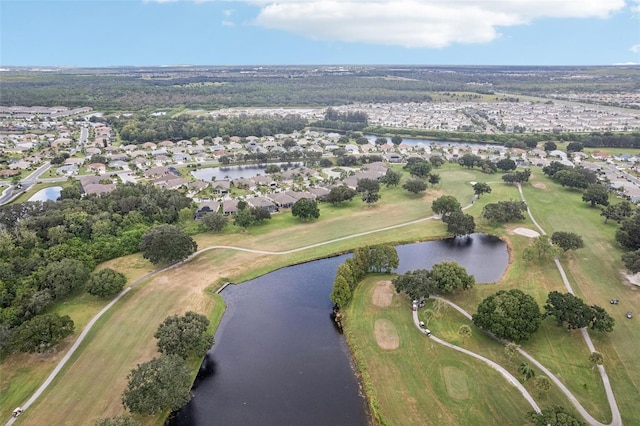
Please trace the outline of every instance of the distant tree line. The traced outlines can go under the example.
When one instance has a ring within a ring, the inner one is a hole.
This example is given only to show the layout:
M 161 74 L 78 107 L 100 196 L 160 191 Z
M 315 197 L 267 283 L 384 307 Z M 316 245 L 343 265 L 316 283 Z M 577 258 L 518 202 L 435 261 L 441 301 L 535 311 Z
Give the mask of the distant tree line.
M 130 116 L 109 117 L 109 122 L 118 132 L 121 138 L 130 143 L 138 144 L 153 141 L 169 140 L 176 141 L 184 139 L 213 137 L 234 136 L 244 137 L 251 136 L 270 136 L 280 133 L 287 134 L 304 129 L 307 124 L 307 120 L 295 114 L 288 115 L 284 117 L 264 116 L 258 115 L 233 117 L 221 116 L 217 117 L 180 115 L 174 117 L 162 116 L 149 116 L 145 114 Z

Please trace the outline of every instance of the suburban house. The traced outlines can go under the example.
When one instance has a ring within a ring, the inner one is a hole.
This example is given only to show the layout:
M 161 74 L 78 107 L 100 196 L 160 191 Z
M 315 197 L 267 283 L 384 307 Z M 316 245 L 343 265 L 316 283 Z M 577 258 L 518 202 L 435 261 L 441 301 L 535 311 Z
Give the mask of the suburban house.
M 248 204 L 252 207 L 256 208 L 260 207 L 264 208 L 271 213 L 274 213 L 278 211 L 277 207 L 272 201 L 265 197 L 253 197 L 246 200 Z
M 205 214 L 218 212 L 220 207 L 220 203 L 216 201 L 205 201 L 200 203 L 194 217 L 195 220 L 200 220 Z
M 238 210 L 238 205 L 239 201 L 234 199 L 230 199 L 232 200 L 225 200 L 224 199 L 222 208 L 223 214 L 227 216 L 236 214 Z

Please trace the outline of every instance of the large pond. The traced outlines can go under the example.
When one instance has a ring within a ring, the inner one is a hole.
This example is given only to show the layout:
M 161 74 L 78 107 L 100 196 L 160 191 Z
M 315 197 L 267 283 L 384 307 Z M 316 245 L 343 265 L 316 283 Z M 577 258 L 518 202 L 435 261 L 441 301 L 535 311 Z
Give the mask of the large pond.
M 401 142 L 410 145 L 425 145 L 430 146 L 434 145 L 455 146 L 472 146 L 478 148 L 488 149 L 503 150 L 504 147 L 494 144 L 486 144 L 473 142 L 453 141 L 447 141 L 427 139 L 415 138 L 403 138 Z M 385 136 L 381 136 L 366 134 L 365 137 L 372 143 L 374 143 L 376 139 Z M 391 143 L 391 137 L 385 137 L 390 145 Z
M 60 196 L 61 191 L 63 187 L 57 186 L 50 187 L 44 188 L 38 191 L 27 200 L 29 201 L 56 201 Z
M 170 424 L 179 425 L 368 425 L 368 415 L 348 349 L 343 338 L 330 318 L 332 304 L 329 299 L 337 267 L 350 255 L 343 255 L 281 269 L 243 284 L 227 287 L 222 293 L 227 309 L 215 337 L 215 344 L 205 360 L 193 389 L 193 399 Z M 469 237 L 397 246 L 400 259 L 399 272 L 430 267 L 444 260 L 453 260 L 466 267 L 478 282 L 494 282 L 500 278 L 508 264 L 507 244 L 494 237 L 474 233 Z
M 249 165 L 227 166 L 204 168 L 190 172 L 194 177 L 200 180 L 207 181 L 211 181 L 230 180 L 242 178 L 250 178 L 259 175 L 266 175 L 265 169 L 268 164 L 262 164 L 258 165 Z M 299 167 L 301 163 L 272 163 L 279 165 L 284 170 Z

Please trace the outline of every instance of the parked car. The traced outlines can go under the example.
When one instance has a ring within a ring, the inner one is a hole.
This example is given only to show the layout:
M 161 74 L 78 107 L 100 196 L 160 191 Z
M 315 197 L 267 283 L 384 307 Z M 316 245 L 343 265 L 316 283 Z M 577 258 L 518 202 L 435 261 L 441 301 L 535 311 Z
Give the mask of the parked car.
M 630 311 L 629 310 L 626 314 L 626 317 L 629 319 L 631 319 L 633 316 L 632 312 Z

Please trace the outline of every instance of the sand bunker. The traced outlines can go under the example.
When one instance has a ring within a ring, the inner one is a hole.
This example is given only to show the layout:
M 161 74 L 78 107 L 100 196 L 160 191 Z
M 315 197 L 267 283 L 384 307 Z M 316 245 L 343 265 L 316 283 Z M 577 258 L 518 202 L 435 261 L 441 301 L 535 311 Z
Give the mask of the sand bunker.
M 637 286 L 640 286 L 640 273 L 635 273 L 637 274 L 632 275 L 625 273 L 623 273 L 623 274 L 630 283 Z
M 540 236 L 540 234 L 536 231 L 526 228 L 517 228 L 512 231 L 516 234 L 524 236 L 531 238 L 535 238 Z
M 544 183 L 538 182 L 536 183 L 535 183 L 532 185 L 536 188 L 543 189 L 547 189 L 547 187 Z
M 394 290 L 394 288 L 391 281 L 382 281 L 377 284 L 374 290 L 372 297 L 372 301 L 375 306 L 382 307 L 386 307 L 390 305 L 392 301 Z
M 375 321 L 374 328 L 375 336 L 377 343 L 382 349 L 393 350 L 399 348 L 399 338 L 396 327 L 394 323 L 388 320 L 380 319 Z

